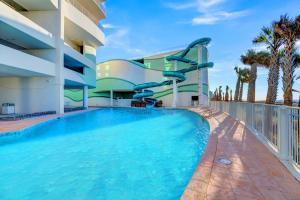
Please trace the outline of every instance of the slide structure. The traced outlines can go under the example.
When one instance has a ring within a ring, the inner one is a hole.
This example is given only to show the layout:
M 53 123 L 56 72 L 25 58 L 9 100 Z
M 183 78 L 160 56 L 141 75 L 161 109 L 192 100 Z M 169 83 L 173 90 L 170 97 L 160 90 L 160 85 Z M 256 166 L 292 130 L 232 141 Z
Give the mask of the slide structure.
M 200 63 L 197 62 L 186 58 L 186 56 L 192 48 L 196 47 L 197 46 L 204 46 L 208 45 L 211 40 L 210 38 L 202 38 L 195 41 L 188 45 L 189 46 L 178 55 L 174 56 L 175 55 L 168 56 L 166 59 L 169 61 L 180 62 L 188 64 L 191 67 L 189 67 L 179 70 L 176 69 L 177 63 L 175 63 L 175 70 L 173 71 L 163 71 L 163 76 L 168 78 L 170 79 L 165 81 L 159 82 L 150 82 L 141 84 L 134 86 L 134 91 L 135 89 L 136 93 L 133 97 L 135 99 L 143 100 L 147 102 L 147 107 L 154 107 L 156 103 L 156 99 L 150 97 L 154 96 L 154 92 L 149 88 L 159 87 L 167 85 L 172 85 L 173 83 L 173 92 L 176 86 L 177 88 L 176 84 L 182 82 L 186 80 L 185 73 L 186 73 L 204 68 L 209 68 L 213 67 L 214 64 L 212 62 Z

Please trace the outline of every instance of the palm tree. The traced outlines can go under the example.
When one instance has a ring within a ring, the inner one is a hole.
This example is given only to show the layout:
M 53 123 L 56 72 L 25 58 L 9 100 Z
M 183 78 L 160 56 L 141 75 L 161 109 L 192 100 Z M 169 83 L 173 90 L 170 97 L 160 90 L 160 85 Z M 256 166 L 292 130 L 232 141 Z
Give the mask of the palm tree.
M 250 68 L 249 83 L 248 90 L 247 101 L 250 102 L 254 103 L 255 101 L 255 93 L 257 74 L 257 67 L 259 66 L 263 66 L 268 67 L 269 65 L 270 60 L 270 56 L 268 52 L 264 51 L 256 52 L 254 50 L 250 49 L 246 54 L 241 56 L 241 60 L 243 63 L 244 64 L 249 65 L 252 67 Z
M 219 100 L 222 101 L 222 86 L 219 86 L 219 90 L 218 97 L 219 95 Z
M 225 99 L 225 101 L 229 101 L 229 86 L 227 84 L 226 88 Z
M 230 93 L 230 101 L 233 101 L 232 90 L 231 88 Z
M 241 76 L 240 81 L 241 83 L 239 95 L 239 99 L 237 100 L 242 101 L 243 93 L 244 82 L 245 83 L 249 83 L 250 77 L 250 70 L 247 68 L 242 69 L 240 70 Z
M 299 40 L 300 34 L 300 14 L 296 19 L 292 19 L 287 16 L 288 15 L 283 15 L 277 23 L 275 28 L 275 32 L 281 36 L 283 38 L 285 46 L 284 49 L 284 56 L 282 69 L 283 71 L 283 77 L 282 79 L 283 83 L 284 101 L 284 105 L 292 106 L 293 102 L 293 92 L 292 92 L 294 81 L 294 74 L 296 66 L 295 57 L 296 59 L 295 49 L 295 45 L 298 38 Z
M 240 68 L 236 66 L 234 69 L 238 77 L 237 79 L 236 86 L 235 90 L 234 101 L 238 101 L 239 95 L 240 86 L 241 80 L 240 82 L 241 76 L 241 70 Z
M 279 63 L 279 49 L 282 45 L 283 41 L 280 35 L 276 32 L 274 30 L 276 26 L 276 22 L 275 24 L 274 21 L 270 27 L 263 27 L 261 32 L 253 41 L 254 44 L 265 44 L 270 51 L 271 52 L 271 56 L 269 65 L 268 82 L 268 86 L 267 95 L 265 103 L 269 104 L 273 104 L 276 102 L 277 96 L 278 87 L 279 79 L 279 74 L 280 70 Z

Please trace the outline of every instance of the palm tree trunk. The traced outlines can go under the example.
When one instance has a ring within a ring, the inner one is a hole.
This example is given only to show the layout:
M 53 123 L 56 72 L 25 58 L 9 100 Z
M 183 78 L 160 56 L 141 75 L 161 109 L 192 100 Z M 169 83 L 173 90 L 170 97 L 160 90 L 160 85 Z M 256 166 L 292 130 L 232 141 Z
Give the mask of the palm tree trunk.
M 252 64 L 251 67 L 249 80 L 248 91 L 247 97 L 247 101 L 253 103 L 255 102 L 255 90 L 256 86 L 257 72 L 257 64 Z
M 284 101 L 284 105 L 291 106 L 292 106 L 293 100 L 293 96 L 292 91 L 294 80 L 294 74 L 295 68 L 294 59 L 295 61 L 294 53 L 294 49 L 295 43 L 293 40 L 289 40 L 286 42 L 285 53 L 283 68 L 283 77 L 282 79 L 283 83 Z
M 267 95 L 265 103 L 268 104 L 273 104 L 275 103 L 277 99 L 277 95 L 279 80 L 279 69 L 280 69 L 279 65 L 278 50 L 273 50 L 270 62 L 270 67 L 268 75 L 268 86 Z
M 243 84 L 245 83 L 241 82 L 240 90 L 239 95 L 239 99 L 237 100 L 242 101 L 243 93 Z
M 236 84 L 235 92 L 234 101 L 238 101 L 239 100 L 238 97 L 239 99 L 240 85 L 240 77 L 238 74 L 238 78 Z

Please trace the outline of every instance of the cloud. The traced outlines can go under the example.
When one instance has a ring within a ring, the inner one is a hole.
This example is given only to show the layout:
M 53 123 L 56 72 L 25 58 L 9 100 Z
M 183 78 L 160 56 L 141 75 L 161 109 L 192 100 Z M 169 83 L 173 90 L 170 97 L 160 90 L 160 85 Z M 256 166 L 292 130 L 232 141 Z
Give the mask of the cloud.
M 226 0 L 191 0 L 193 1 L 182 2 L 180 3 L 168 2 L 164 4 L 166 8 L 167 7 L 170 8 L 174 10 L 182 10 L 194 8 L 198 8 L 196 9 L 202 12 L 207 9 L 212 7 L 213 6 L 217 5 L 225 1 Z
M 181 3 L 177 3 L 169 2 L 165 4 L 165 6 L 174 10 L 196 9 L 196 11 L 201 14 L 198 16 L 193 17 L 188 23 L 192 24 L 193 25 L 210 25 L 218 23 L 224 21 L 236 19 L 242 17 L 243 17 L 249 14 L 249 10 L 231 11 L 233 12 L 225 11 L 222 8 L 222 4 L 227 1 L 225 0 L 192 0 L 194 1 L 190 1 Z
M 183 10 L 193 8 L 197 6 L 197 2 L 189 2 L 181 3 L 177 3 L 167 2 L 169 3 L 165 3 L 165 7 L 172 8 L 170 9 L 177 10 Z
M 224 0 L 197 0 L 197 7 L 199 12 L 207 12 L 212 9 L 215 9 L 216 7 L 217 6 L 226 1 Z
M 132 54 L 132 56 L 139 56 L 145 54 L 146 52 L 141 49 L 132 47 L 131 40 L 129 35 L 130 31 L 129 28 L 124 27 L 122 28 L 117 28 L 116 31 L 108 35 L 106 39 L 106 43 L 105 46 L 108 47 L 116 49 L 120 49 L 130 54 Z
M 192 20 L 192 24 L 195 25 L 208 25 L 215 24 L 221 21 L 223 21 L 235 19 L 240 17 L 245 16 L 248 14 L 248 11 L 244 11 L 230 12 L 220 11 L 222 12 L 217 12 L 210 14 L 205 14 L 198 17 L 193 18 Z
M 265 44 L 260 44 L 262 45 L 257 45 L 252 48 L 254 50 L 257 52 L 262 51 L 268 51 L 268 46 Z
M 102 27 L 106 29 L 114 29 L 118 27 L 112 24 L 106 23 L 108 24 L 103 24 Z

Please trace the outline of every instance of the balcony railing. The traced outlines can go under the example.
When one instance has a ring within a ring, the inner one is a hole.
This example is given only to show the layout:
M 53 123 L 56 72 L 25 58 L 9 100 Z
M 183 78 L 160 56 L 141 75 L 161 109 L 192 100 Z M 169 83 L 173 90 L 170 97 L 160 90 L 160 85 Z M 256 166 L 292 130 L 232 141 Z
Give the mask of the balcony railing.
M 99 21 L 100 20 L 87 9 L 78 2 L 78 0 L 65 0 L 66 2 L 71 4 L 72 5 L 82 13 L 88 17 L 97 25 Z M 101 3 L 99 6 L 99 10 L 100 8 L 105 14 L 105 9 L 103 5 Z M 97 4 L 97 0 L 93 0 L 96 4 Z
M 296 107 L 291 107 L 276 105 L 270 105 L 255 103 L 234 102 L 212 101 L 210 103 L 211 108 L 218 111 L 227 113 L 234 118 L 245 123 L 246 126 L 255 133 L 258 137 L 287 167 L 300 181 L 300 109 Z

